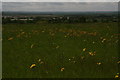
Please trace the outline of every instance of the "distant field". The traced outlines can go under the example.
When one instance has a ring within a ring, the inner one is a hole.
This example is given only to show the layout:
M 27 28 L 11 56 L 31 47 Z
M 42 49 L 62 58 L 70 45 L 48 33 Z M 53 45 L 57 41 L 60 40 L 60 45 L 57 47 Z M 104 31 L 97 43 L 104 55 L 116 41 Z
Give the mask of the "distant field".
M 115 76 L 118 72 L 118 64 L 120 64 L 118 53 L 119 48 L 118 46 L 118 42 L 120 38 L 120 34 L 118 32 L 118 27 L 117 23 L 97 23 L 65 24 L 46 24 L 43 23 L 39 24 L 4 24 L 3 27 L 3 41 L 2 45 L 3 49 L 3 78 L 114 78 Z M 35 67 L 32 67 L 33 63 Z

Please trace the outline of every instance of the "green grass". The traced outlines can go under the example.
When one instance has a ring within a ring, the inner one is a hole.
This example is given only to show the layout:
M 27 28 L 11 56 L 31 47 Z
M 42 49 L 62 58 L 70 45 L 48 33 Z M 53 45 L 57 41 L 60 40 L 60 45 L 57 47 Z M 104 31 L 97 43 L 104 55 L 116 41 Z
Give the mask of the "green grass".
M 72 24 L 44 24 L 40 23 L 42 24 L 4 24 L 3 27 L 3 39 L 2 43 L 3 49 L 3 75 L 2 73 L 3 78 L 114 78 L 114 77 L 118 71 L 118 42 L 119 38 L 118 31 L 118 27 L 117 23 L 94 23 Z M 89 53 L 90 51 L 94 52 L 95 50 L 96 54 L 92 57 Z M 31 64 L 36 64 L 36 67 L 30 69 Z M 38 61 L 40 58 L 43 63 L 41 65 Z M 61 68 L 65 68 L 64 71 L 61 71 Z M 84 48 L 86 48 L 86 51 L 83 51 Z M 101 62 L 101 65 L 96 64 Z M 103 38 L 104 39 L 106 40 L 102 42 Z M 13 39 L 9 40 L 7 40 L 11 38 Z

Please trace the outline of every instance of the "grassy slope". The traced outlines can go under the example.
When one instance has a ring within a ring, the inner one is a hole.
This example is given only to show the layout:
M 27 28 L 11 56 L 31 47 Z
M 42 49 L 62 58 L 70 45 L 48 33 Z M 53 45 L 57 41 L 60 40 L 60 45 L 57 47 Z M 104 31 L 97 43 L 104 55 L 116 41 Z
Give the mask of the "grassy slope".
M 32 78 L 36 77 L 41 78 L 66 78 L 70 77 L 75 78 L 107 78 L 114 77 L 114 76 L 118 71 L 118 63 L 117 65 L 118 57 L 118 42 L 117 44 L 118 37 L 113 34 L 118 34 L 117 23 L 89 23 L 87 24 L 9 24 L 3 25 L 3 78 L 20 78 L 25 77 L 23 78 L 28 78 L 32 77 Z M 36 67 L 32 69 L 29 68 L 32 63 L 36 63 Z M 89 53 L 91 51 L 95 51 L 97 53 L 93 56 L 90 56 Z M 40 64 L 37 59 L 41 59 L 44 63 Z M 95 31 L 98 35 L 93 35 L 89 34 L 92 32 L 94 34 Z M 66 69 L 62 72 L 59 70 L 64 67 Z M 107 40 L 105 40 L 102 44 L 102 37 Z M 98 62 L 102 63 L 100 64 L 102 65 L 97 65 Z M 13 38 L 12 40 L 8 40 L 9 38 Z M 70 31 L 71 29 L 75 31 L 71 32 Z M 86 51 L 83 51 L 84 48 L 86 48 Z M 33 48 L 31 48 L 32 43 L 33 44 Z

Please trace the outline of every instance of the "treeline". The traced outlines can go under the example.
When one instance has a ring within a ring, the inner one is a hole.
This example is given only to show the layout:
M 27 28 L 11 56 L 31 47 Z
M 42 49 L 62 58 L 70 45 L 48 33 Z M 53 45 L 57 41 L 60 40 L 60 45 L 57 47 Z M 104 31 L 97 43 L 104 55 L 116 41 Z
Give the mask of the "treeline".
M 11 20 L 14 18 L 2 18 L 2 24 L 11 23 L 19 23 L 23 24 L 30 23 L 36 23 L 36 20 L 18 20 L 20 19 L 16 20 Z
M 87 23 L 94 22 L 92 23 L 97 22 L 118 22 L 118 20 L 117 16 L 110 16 L 100 15 L 98 16 L 57 16 L 55 17 L 51 16 L 47 17 L 49 16 L 45 17 L 47 16 L 41 17 L 33 17 L 35 18 L 30 17 L 32 19 L 32 20 L 27 19 L 30 18 L 28 17 L 26 18 L 24 17 L 15 19 L 12 17 L 4 18 L 3 16 L 2 21 L 3 24 L 10 23 L 20 23 L 24 24 L 29 23 L 44 23 L 42 22 L 47 23 Z
M 118 16 L 117 15 L 115 16 L 110 16 L 101 15 L 97 16 L 68 16 L 70 17 L 66 16 L 68 17 L 62 17 L 64 18 L 58 17 L 52 18 L 47 21 L 50 23 L 90 23 L 94 22 L 92 23 L 99 22 L 118 22 Z

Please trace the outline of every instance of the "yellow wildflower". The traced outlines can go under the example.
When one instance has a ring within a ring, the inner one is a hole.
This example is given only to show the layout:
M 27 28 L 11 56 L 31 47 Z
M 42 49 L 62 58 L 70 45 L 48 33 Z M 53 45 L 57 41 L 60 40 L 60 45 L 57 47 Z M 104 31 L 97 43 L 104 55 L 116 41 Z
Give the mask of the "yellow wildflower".
M 36 66 L 36 64 L 33 64 L 29 67 L 32 68 Z
M 119 75 L 115 75 L 115 78 L 119 78 Z
M 120 61 L 116 62 L 119 64 L 120 64 Z
M 65 68 L 61 68 L 61 71 L 64 71 Z
M 92 55 L 92 52 L 89 52 L 90 55 Z
M 102 41 L 102 43 L 106 40 L 105 37 Z
M 97 65 L 101 65 L 101 62 L 98 62 Z
M 11 37 L 7 40 L 12 40 L 14 38 L 12 37 Z
M 92 43 L 94 44 L 96 42 L 93 41 Z
M 31 48 L 33 48 L 34 44 L 33 45 L 32 43 Z
M 66 38 L 68 36 L 63 36 Z
M 83 51 L 86 51 L 86 48 L 84 48 Z
M 89 55 L 94 56 L 96 53 L 97 52 L 89 52 Z
M 40 62 L 42 60 L 40 59 L 37 61 Z
M 115 78 L 120 78 L 119 75 L 119 74 L 118 72 L 115 76 Z

